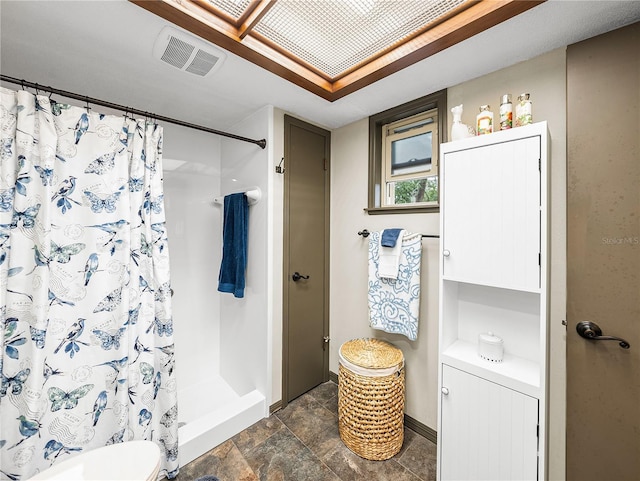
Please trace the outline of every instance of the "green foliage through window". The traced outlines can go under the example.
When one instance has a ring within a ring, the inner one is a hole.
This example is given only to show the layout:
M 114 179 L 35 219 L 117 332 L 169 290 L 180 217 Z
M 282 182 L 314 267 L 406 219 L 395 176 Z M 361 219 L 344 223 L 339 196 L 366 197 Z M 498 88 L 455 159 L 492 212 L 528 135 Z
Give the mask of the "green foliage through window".
M 422 202 L 434 202 L 438 201 L 438 176 L 431 176 L 433 177 L 396 182 L 395 187 L 395 204 L 408 204 Z

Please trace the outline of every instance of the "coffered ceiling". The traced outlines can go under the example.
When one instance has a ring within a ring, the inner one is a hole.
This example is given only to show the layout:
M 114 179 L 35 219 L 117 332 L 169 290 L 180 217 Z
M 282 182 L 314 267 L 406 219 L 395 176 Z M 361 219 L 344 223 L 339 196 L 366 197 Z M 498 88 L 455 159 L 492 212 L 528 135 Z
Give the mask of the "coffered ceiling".
M 189 31 L 270 71 L 327 100 L 334 101 L 477 34 L 538 5 L 544 1 L 489 0 L 158 0 L 131 0 L 132 2 Z

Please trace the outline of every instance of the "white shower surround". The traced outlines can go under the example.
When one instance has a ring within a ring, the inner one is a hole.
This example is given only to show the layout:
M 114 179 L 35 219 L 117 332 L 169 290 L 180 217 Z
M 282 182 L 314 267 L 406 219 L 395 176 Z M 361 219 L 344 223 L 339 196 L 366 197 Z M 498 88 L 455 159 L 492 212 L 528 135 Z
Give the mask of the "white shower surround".
M 165 129 L 165 158 L 187 161 L 174 170 L 165 170 L 164 178 L 167 225 L 172 275 L 174 329 L 178 393 L 179 451 L 180 465 L 183 466 L 268 415 L 271 384 L 271 317 L 267 298 L 272 288 L 269 273 L 270 228 L 268 175 L 271 158 L 269 147 L 264 150 L 255 145 L 167 125 Z M 213 198 L 250 187 L 259 187 L 262 194 L 260 202 L 250 206 L 248 252 L 245 297 L 241 299 L 216 291 L 222 248 L 222 205 L 213 203 Z M 269 138 L 273 121 L 273 108 L 264 108 L 234 127 L 233 133 L 253 138 Z

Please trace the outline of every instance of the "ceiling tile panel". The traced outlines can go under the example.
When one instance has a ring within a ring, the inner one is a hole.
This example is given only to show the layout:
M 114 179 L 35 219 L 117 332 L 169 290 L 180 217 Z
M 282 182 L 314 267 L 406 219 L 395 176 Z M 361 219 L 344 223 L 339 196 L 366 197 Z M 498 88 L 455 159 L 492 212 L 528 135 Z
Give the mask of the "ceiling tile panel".
M 279 0 L 273 6 L 254 28 L 255 31 L 282 49 L 323 73 L 329 78 L 334 79 L 416 34 L 468 1 L 464 0 Z

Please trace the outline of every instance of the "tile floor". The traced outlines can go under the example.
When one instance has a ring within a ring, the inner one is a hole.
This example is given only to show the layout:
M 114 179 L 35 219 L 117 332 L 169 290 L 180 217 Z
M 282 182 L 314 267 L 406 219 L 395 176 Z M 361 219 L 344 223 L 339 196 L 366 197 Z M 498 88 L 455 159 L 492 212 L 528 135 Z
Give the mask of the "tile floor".
M 177 481 L 192 481 L 202 476 L 213 475 L 224 481 L 433 481 L 436 476 L 436 445 L 406 427 L 403 447 L 397 455 L 387 461 L 371 461 L 361 458 L 349 450 L 339 438 L 337 414 L 337 385 L 330 380 L 290 403 L 287 407 L 260 421 L 194 461 L 181 468 Z

